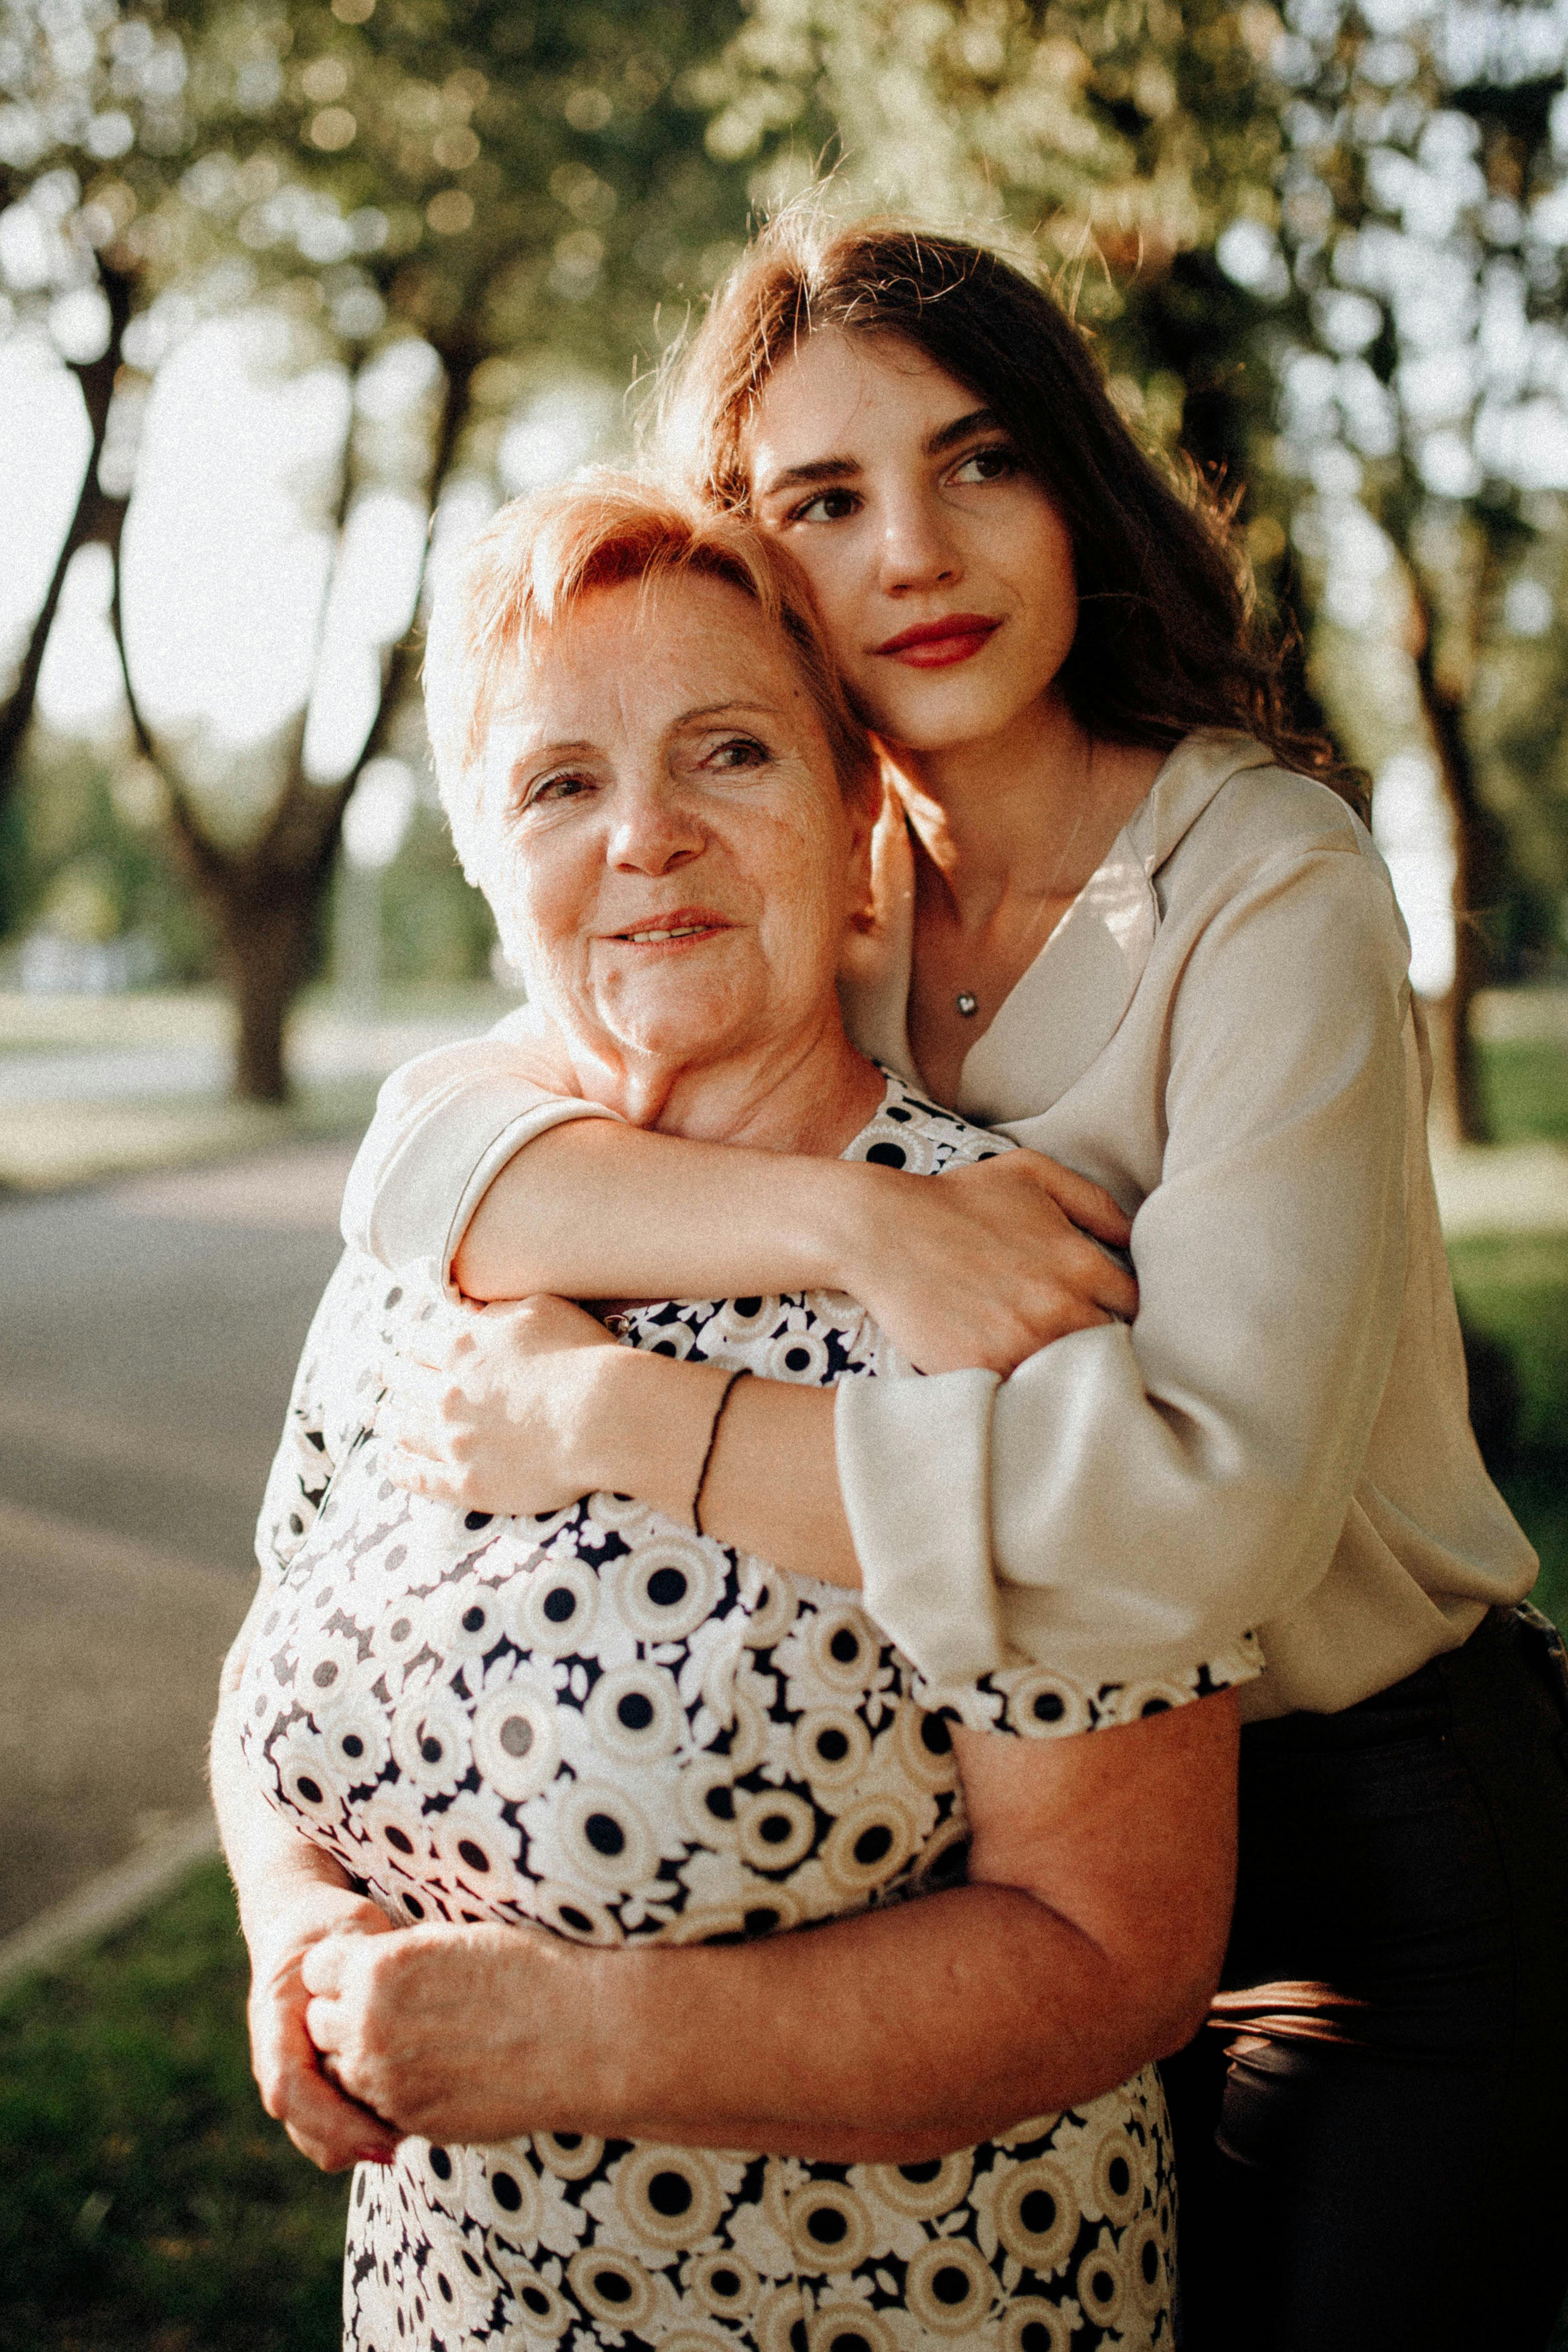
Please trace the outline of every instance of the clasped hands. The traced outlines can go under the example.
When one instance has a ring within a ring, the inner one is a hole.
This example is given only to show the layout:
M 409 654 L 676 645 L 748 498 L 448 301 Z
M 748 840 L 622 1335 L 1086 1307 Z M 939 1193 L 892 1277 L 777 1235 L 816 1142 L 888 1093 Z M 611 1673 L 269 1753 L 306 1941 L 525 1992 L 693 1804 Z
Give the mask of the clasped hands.
M 591 2056 L 578 2048 L 566 2009 L 551 1992 L 582 1956 L 542 1929 L 494 1925 L 437 1925 L 396 1929 L 382 1936 L 338 1932 L 310 1946 L 300 1962 L 304 2026 L 327 2081 L 370 2115 L 391 2138 L 405 2133 L 437 2141 L 491 2143 L 535 2127 L 566 2127 L 572 2120 L 563 2083 L 575 2071 L 580 2097 Z
M 405 2134 L 456 2142 L 496 2142 L 533 2127 L 568 2127 L 573 2082 L 580 2097 L 593 2054 L 580 2048 L 565 1980 L 584 1957 L 542 1930 L 486 1925 L 395 1927 L 374 1905 L 343 1889 L 308 1923 L 295 1922 L 255 1970 L 250 2003 L 253 2063 L 264 2104 L 303 2153 L 324 2170 L 336 2172 L 360 2161 L 385 2163 Z

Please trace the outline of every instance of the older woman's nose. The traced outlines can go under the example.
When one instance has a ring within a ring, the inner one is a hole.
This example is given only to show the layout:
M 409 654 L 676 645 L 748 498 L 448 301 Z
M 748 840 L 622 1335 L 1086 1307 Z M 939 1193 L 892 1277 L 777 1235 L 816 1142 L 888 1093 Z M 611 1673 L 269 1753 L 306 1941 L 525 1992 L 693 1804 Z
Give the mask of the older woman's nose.
M 951 583 L 959 578 L 963 566 L 939 503 L 916 489 L 889 496 L 885 505 L 879 547 L 879 584 L 884 593 L 898 593 Z
M 688 795 L 664 782 L 621 794 L 614 814 L 607 851 L 609 863 L 620 869 L 657 874 L 671 871 L 700 855 L 706 844 L 706 833 Z

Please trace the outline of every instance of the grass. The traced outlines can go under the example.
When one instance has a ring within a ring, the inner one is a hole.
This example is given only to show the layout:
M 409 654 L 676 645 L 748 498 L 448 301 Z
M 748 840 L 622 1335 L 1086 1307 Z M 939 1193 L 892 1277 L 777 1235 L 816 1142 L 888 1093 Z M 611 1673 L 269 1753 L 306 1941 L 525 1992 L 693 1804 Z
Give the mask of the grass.
M 249 2076 L 244 2021 L 247 1969 L 226 1874 L 217 1864 L 204 1866 L 146 1917 L 52 1970 L 17 1982 L 0 1997 L 0 2343 L 7 2352 L 327 2352 L 341 2340 L 341 2276 L 347 2183 L 318 2175 L 264 2115 Z
M 1568 1235 L 1520 1234 L 1466 1238 L 1450 1245 L 1450 1261 L 1471 1357 L 1472 1413 L 1493 1475 L 1542 1556 L 1542 1571 L 1535 1600 L 1568 1629 Z
M 1482 1105 L 1490 1139 L 1500 1143 L 1540 1139 L 1568 1141 L 1568 1045 L 1557 1037 L 1489 1042 L 1478 1049 L 1478 1072 Z

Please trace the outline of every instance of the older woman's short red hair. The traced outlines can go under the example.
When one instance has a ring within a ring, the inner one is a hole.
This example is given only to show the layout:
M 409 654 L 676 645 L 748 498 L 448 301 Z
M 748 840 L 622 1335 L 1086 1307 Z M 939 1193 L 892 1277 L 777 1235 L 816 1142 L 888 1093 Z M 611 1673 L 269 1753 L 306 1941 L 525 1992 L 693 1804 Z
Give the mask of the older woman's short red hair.
M 425 662 L 426 714 L 441 793 L 465 866 L 479 807 L 484 740 L 505 673 L 519 653 L 526 657 L 591 592 L 634 583 L 649 587 L 692 576 L 725 581 L 752 599 L 784 636 L 823 729 L 845 798 L 868 799 L 879 775 L 874 747 L 850 706 L 827 651 L 804 576 L 789 556 L 743 515 L 719 512 L 629 476 L 600 471 L 503 507 L 438 578 Z

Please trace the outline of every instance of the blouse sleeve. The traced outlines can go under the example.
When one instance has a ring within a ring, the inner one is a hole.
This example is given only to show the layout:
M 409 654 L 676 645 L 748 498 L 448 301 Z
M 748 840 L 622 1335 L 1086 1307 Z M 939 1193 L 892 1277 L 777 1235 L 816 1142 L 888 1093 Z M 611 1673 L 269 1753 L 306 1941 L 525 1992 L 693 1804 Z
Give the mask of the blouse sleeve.
M 911 1693 L 921 1708 L 973 1729 L 1007 1733 L 1037 1739 L 1061 1738 L 1122 1727 L 1250 1682 L 1263 1672 L 1266 1662 L 1258 1636 L 1248 1631 L 1214 1657 L 1189 1667 L 1169 1667 L 1158 1675 L 1090 1683 L 1055 1664 L 996 1667 L 964 1682 L 934 1682 L 916 1669 Z
M 394 1269 L 414 1268 L 448 1292 L 451 1257 L 488 1187 L 515 1154 L 536 1137 L 572 1118 L 616 1117 L 604 1106 L 550 1093 L 530 1077 L 521 1052 L 532 1031 L 525 1008 L 507 1017 L 485 1036 L 419 1055 L 393 1073 L 381 1088 L 375 1114 L 351 1170 L 342 1210 L 344 1243 Z
M 1163 1172 L 1134 1220 L 1131 1248 L 1142 1299 L 1134 1325 L 1107 1324 L 1058 1339 L 1003 1381 L 984 1370 L 842 1386 L 836 1409 L 840 1480 L 864 1576 L 866 1604 L 935 1686 L 1047 1660 L 1082 1686 L 1157 1681 L 1188 1660 L 1224 1657 L 1243 1628 L 1262 1624 L 1306 1596 L 1325 1574 L 1348 1514 L 1395 1346 L 1405 1278 L 1404 1160 L 1407 1127 L 1423 1117 L 1422 1085 L 1405 981 L 1404 942 L 1384 872 L 1372 856 L 1335 845 L 1295 850 L 1264 862 L 1195 929 L 1174 982 L 1141 1017 L 1165 1024 Z

